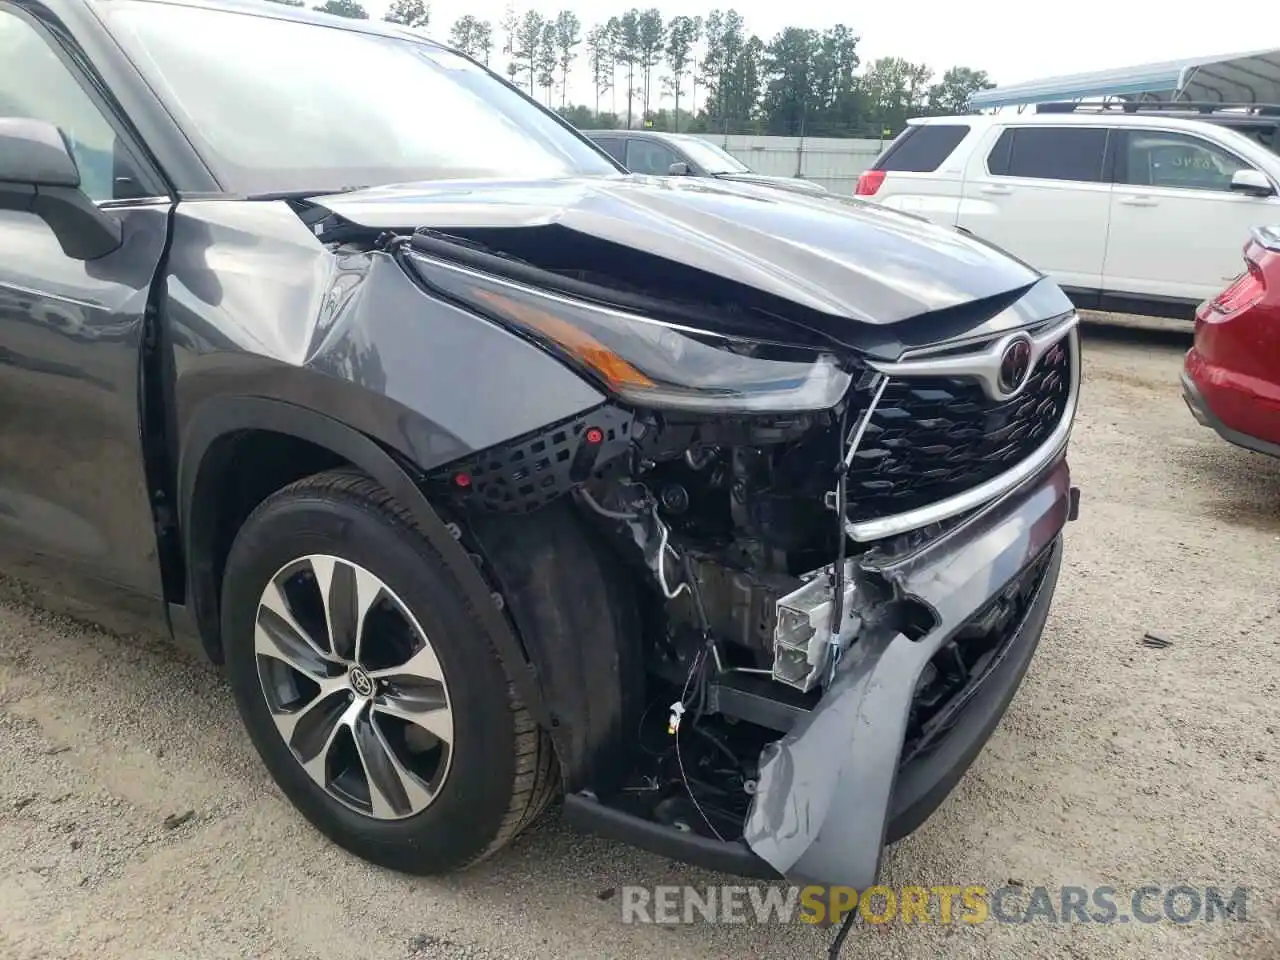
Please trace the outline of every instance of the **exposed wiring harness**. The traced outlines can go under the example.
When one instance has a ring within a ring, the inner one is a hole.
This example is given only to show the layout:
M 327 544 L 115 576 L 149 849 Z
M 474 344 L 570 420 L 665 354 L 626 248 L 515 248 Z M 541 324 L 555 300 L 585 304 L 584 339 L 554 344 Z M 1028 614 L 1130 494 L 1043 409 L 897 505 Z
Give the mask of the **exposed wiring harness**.
M 709 707 L 709 691 L 712 675 L 738 670 L 749 672 L 768 672 L 731 667 L 726 670 L 713 634 L 693 566 L 689 554 L 678 552 L 670 543 L 670 530 L 658 514 L 658 506 L 646 489 L 639 485 L 645 494 L 644 501 L 647 510 L 620 511 L 606 508 L 583 488 L 577 492 L 587 506 L 601 516 L 633 524 L 650 516 L 658 537 L 657 553 L 653 563 L 653 570 L 663 596 L 670 601 L 685 593 L 691 597 L 699 623 L 702 643 L 693 657 L 678 699 L 670 705 L 667 732 L 673 739 L 674 752 L 681 783 L 694 808 L 716 839 L 724 843 L 724 838 L 699 802 L 684 766 L 680 734 L 686 725 L 712 744 L 733 763 L 733 767 L 746 779 L 749 773 L 729 747 L 709 731 L 697 726 Z M 667 554 L 682 564 L 683 579 L 673 587 L 668 581 Z
M 849 405 L 846 404 L 841 416 L 837 454 L 835 508 L 837 519 L 837 553 L 829 580 L 829 587 L 832 593 L 832 605 L 828 639 L 829 649 L 829 670 L 828 685 L 834 681 L 840 653 L 838 642 L 843 613 L 846 545 L 847 539 L 845 528 L 847 505 L 847 475 L 850 463 L 850 452 L 843 447 L 846 437 Z
M 645 495 L 659 539 L 654 572 L 662 593 L 667 600 L 671 600 L 690 590 L 689 581 L 678 583 L 674 588 L 669 585 L 666 570 L 666 558 L 669 551 L 674 559 L 681 559 L 669 542 L 670 530 L 657 514 L 658 506 L 646 489 Z M 582 488 L 577 492 L 583 501 L 596 513 L 610 519 L 629 522 L 641 520 L 643 514 L 633 511 L 620 511 L 607 508 L 598 502 L 586 489 Z
M 612 510 L 604 507 L 583 487 L 577 490 L 578 495 L 582 498 L 593 511 L 607 518 L 626 521 L 635 520 L 640 516 L 636 513 Z
M 694 710 L 692 724 L 696 724 L 704 709 L 707 680 L 705 673 L 708 647 L 704 646 L 696 654 L 691 664 L 679 700 L 672 704 L 672 711 L 668 731 L 674 737 L 674 750 L 681 781 L 694 808 L 717 840 L 724 843 L 724 839 L 700 804 L 690 783 L 685 769 L 681 750 L 680 731 L 683 716 L 689 711 L 686 704 L 689 699 L 691 686 L 693 686 Z
M 736 670 L 764 673 L 772 671 L 724 667 L 712 631 L 690 557 L 675 550 L 670 543 L 670 529 L 658 515 L 658 504 L 641 484 L 645 496 L 641 510 L 623 511 L 606 508 L 583 487 L 577 492 L 587 506 L 602 517 L 629 523 L 641 522 L 649 512 L 658 534 L 658 545 L 653 570 L 663 596 L 669 601 L 687 592 L 695 606 L 703 641 L 692 659 L 678 699 L 670 705 L 667 732 L 671 737 L 680 781 L 695 811 L 718 841 L 726 841 L 698 799 L 685 768 L 681 746 L 681 729 L 688 726 L 722 753 L 745 778 L 749 774 L 733 751 L 710 731 L 698 726 L 707 708 L 712 675 Z M 829 683 L 834 680 L 840 657 L 839 636 L 844 614 L 846 546 L 847 476 L 871 415 L 889 379 L 880 374 L 872 383 L 876 388 L 870 407 L 863 412 L 850 436 L 848 404 L 841 413 L 832 505 L 837 515 L 837 555 L 827 579 L 833 595 L 829 633 L 830 655 Z M 847 913 L 829 947 L 827 960 L 837 960 L 856 920 L 856 911 Z M 683 579 L 673 587 L 668 582 L 666 558 L 668 553 L 683 565 Z M 641 718 L 640 727 L 653 704 L 649 704 Z M 696 467 L 691 455 L 686 457 L 691 467 Z
M 665 557 L 669 550 L 677 559 L 681 559 L 670 546 L 669 541 L 670 530 L 657 516 L 657 508 L 656 503 L 653 508 L 653 518 L 659 529 L 660 535 L 656 566 L 656 575 L 661 589 L 667 600 L 675 599 L 683 592 L 689 592 L 691 579 L 687 579 L 681 582 L 673 589 L 668 586 L 665 569 Z M 701 602 L 700 597 L 696 598 L 701 614 Z
M 832 604 L 829 628 L 829 667 L 828 686 L 834 681 L 841 654 L 839 638 L 844 616 L 845 566 L 847 535 L 846 527 L 847 501 L 847 478 L 864 433 L 889 381 L 884 374 L 876 373 L 870 383 L 875 389 L 872 399 L 860 416 L 852 436 L 847 434 L 849 405 L 842 410 L 837 454 L 836 487 L 834 494 L 834 507 L 837 517 L 837 556 L 828 582 L 832 593 Z

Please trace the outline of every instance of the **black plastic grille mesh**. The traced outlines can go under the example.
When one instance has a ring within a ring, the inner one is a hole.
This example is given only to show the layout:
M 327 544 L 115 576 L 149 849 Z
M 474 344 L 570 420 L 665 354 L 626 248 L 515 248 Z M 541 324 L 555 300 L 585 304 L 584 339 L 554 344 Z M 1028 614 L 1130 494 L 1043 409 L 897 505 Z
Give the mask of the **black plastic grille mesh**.
M 848 476 L 849 519 L 860 521 L 898 514 L 939 501 L 991 480 L 1033 453 L 1059 423 L 1068 401 L 1072 377 L 1070 352 L 1066 335 L 1042 356 L 1022 392 L 1009 400 L 994 401 L 973 381 L 942 377 L 891 378 L 867 427 Z
M 629 412 L 610 406 L 604 406 L 572 419 L 521 437 L 451 465 L 432 478 L 435 486 L 482 509 L 513 513 L 531 512 L 562 495 L 584 481 L 596 468 L 629 449 L 633 419 Z M 465 487 L 458 482 L 465 478 Z

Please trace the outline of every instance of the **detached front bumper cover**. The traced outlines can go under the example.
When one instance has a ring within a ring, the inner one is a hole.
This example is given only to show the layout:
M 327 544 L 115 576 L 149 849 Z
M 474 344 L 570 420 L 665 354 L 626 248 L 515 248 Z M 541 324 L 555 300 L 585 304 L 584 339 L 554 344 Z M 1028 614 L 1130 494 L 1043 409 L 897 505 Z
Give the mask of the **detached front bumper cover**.
M 986 743 L 1019 685 L 1043 631 L 1060 566 L 1062 529 L 1076 514 L 1078 500 L 1065 459 L 1060 458 L 1040 475 L 984 508 L 916 552 L 876 567 L 876 572 L 933 609 L 938 626 L 916 641 L 900 633 L 867 631 L 847 653 L 835 679 L 814 708 L 761 754 L 760 780 L 741 841 L 722 842 L 681 831 L 605 806 L 591 793 L 570 794 L 565 801 L 565 817 L 574 826 L 676 859 L 739 875 L 864 888 L 876 881 L 883 846 L 909 833 L 936 809 Z M 912 702 L 921 673 L 940 648 L 1009 585 L 1039 561 L 1043 566 L 1033 595 L 980 680 L 960 695 L 942 733 L 901 762 Z
M 992 505 L 915 554 L 878 568 L 878 572 L 936 612 L 938 626 L 919 640 L 889 631 L 862 636 L 817 706 L 762 754 L 759 787 L 744 830 L 747 846 L 777 872 L 795 881 L 864 887 L 875 882 L 883 845 L 909 832 L 935 809 L 979 752 L 1016 691 L 1043 631 L 1061 560 L 1061 530 L 1074 513 L 1076 497 L 1064 459 L 1035 481 Z M 942 645 L 1020 573 L 1048 552 L 1048 564 L 1020 621 L 943 736 L 900 768 L 912 700 L 922 671 Z

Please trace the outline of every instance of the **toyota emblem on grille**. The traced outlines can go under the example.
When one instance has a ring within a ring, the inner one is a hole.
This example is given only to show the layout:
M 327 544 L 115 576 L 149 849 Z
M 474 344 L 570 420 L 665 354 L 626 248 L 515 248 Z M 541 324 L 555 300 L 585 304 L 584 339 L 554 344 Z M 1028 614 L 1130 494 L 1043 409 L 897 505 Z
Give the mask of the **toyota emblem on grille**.
M 1030 372 L 1031 364 L 1032 345 L 1030 339 L 1023 335 L 1012 340 L 1005 346 L 1001 356 L 998 377 L 998 385 L 1001 392 L 1007 396 L 1017 393 L 1024 385 Z

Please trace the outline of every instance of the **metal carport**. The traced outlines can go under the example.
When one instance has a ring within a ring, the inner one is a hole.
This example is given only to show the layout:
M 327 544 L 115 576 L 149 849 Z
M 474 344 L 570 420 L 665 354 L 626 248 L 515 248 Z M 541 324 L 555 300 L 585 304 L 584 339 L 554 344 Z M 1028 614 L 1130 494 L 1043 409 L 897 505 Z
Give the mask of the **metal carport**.
M 975 110 L 1097 97 L 1118 97 L 1128 99 L 1178 100 L 1205 102 L 1280 104 L 1280 48 L 1243 53 L 1197 57 L 1040 79 L 979 92 L 971 98 L 970 107 Z

